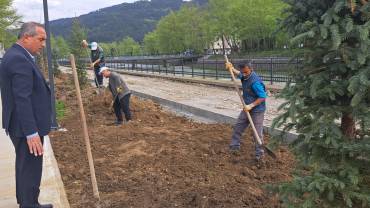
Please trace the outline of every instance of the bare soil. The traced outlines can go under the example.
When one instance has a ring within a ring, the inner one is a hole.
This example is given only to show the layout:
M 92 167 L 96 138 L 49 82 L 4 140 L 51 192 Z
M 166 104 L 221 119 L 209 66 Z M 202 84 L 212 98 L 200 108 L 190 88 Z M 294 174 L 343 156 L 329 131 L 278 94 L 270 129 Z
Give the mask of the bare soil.
M 144 77 L 146 73 L 142 72 L 144 76 L 121 75 L 130 89 L 147 94 L 182 103 L 188 105 L 218 113 L 234 117 L 238 117 L 242 108 L 241 101 L 234 87 L 230 88 L 196 83 L 190 83 L 175 81 L 167 79 Z M 267 92 L 266 108 L 264 123 L 265 126 L 271 126 L 273 119 L 282 114 L 282 111 L 277 111 L 277 108 L 286 100 L 282 99 L 275 99 L 276 92 Z M 92 81 L 94 78 L 93 70 L 88 70 L 88 76 Z M 71 68 L 67 67 L 60 67 L 65 72 L 71 72 Z M 108 80 L 104 78 L 104 83 L 107 87 Z M 231 78 L 230 81 L 232 83 Z
M 269 183 L 276 184 L 282 181 L 291 180 L 292 176 L 289 172 L 296 164 L 288 148 L 283 146 L 276 152 L 277 160 L 267 156 L 263 159 L 265 168 L 261 169 L 257 168 L 257 163 L 251 158 L 254 154 L 254 146 L 251 129 L 247 129 L 243 137 L 241 151 L 224 151 L 229 145 L 232 132 L 232 125 L 195 123 L 185 117 L 177 116 L 167 111 L 163 111 L 161 105 L 148 99 L 143 100 L 135 96 L 131 96 L 130 103 L 133 120 L 118 126 L 112 124 L 116 117 L 108 111 L 111 100 L 111 94 L 107 88 L 105 93 L 93 94 L 94 87 L 90 86 L 81 91 L 88 129 L 100 197 L 100 207 L 238 207 L 282 207 L 277 196 L 268 197 L 268 192 L 263 190 L 262 185 Z M 69 131 L 57 131 L 49 133 L 51 143 L 59 167 L 71 207 L 96 207 L 98 202 L 94 198 L 81 120 L 75 91 L 73 86 L 69 84 L 72 76 L 62 74 L 54 77 L 56 101 L 63 101 L 68 108 L 65 117 L 57 122 Z M 268 143 L 269 135 L 264 135 L 265 139 Z

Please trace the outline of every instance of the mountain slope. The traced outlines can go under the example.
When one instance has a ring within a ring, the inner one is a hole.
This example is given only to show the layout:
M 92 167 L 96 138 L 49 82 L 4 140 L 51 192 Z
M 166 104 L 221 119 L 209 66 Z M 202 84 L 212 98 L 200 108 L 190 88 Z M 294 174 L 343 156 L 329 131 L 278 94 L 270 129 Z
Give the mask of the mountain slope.
M 137 42 L 141 43 L 144 37 L 144 35 L 155 30 L 156 25 L 161 18 L 165 16 L 171 11 L 178 11 L 181 5 L 188 2 L 181 0 L 153 0 L 151 1 L 139 1 L 132 3 L 125 3 L 101 9 L 79 16 L 78 19 L 87 30 L 87 41 L 90 42 L 94 41 L 97 42 L 106 42 L 121 41 L 126 36 L 132 37 Z M 53 36 L 61 36 L 65 38 L 71 35 L 70 29 L 73 29 L 73 18 L 66 18 L 50 21 L 50 29 Z M 201 5 L 208 2 L 208 0 L 193 0 L 193 2 L 197 2 Z

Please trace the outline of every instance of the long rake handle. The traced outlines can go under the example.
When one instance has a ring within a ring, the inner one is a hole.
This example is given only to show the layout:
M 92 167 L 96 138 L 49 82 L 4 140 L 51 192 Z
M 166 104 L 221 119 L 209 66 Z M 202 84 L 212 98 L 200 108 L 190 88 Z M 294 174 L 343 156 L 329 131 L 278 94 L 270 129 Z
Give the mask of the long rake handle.
M 259 137 L 253 122 L 251 117 L 249 111 L 246 111 L 247 116 L 249 120 L 251 126 L 254 134 L 260 146 L 261 144 L 262 146 L 262 143 Z M 245 104 L 246 105 L 244 100 L 242 96 L 238 86 L 237 84 L 234 76 L 235 76 L 231 68 L 229 70 L 234 83 L 236 89 L 238 93 L 244 108 Z M 224 56 L 227 63 L 229 62 L 226 53 Z

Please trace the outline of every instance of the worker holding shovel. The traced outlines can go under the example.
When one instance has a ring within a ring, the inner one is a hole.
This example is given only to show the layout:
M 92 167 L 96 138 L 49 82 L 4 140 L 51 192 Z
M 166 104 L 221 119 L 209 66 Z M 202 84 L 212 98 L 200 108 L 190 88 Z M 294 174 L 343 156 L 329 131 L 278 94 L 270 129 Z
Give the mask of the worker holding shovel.
M 96 79 L 95 78 L 95 83 L 98 89 L 99 87 L 102 92 L 106 92 L 105 91 L 103 83 L 103 76 L 101 75 L 99 75 L 100 68 L 105 66 L 105 57 L 103 51 L 103 50 L 96 42 L 92 42 L 91 44 L 89 44 L 84 39 L 81 43 L 82 46 L 89 47 L 91 50 L 91 55 L 90 66 L 94 71 Z M 95 93 L 98 93 L 100 91 L 95 91 Z M 87 53 L 87 48 L 86 51 Z
M 100 70 L 99 75 L 101 75 L 105 77 L 105 78 L 109 78 L 109 88 L 112 93 L 112 101 L 111 105 L 114 109 L 117 119 L 118 120 L 113 123 L 119 125 L 123 124 L 123 120 L 121 110 L 124 112 L 126 121 L 130 121 L 132 120 L 131 116 L 131 112 L 129 106 L 129 101 L 131 94 L 131 92 L 120 75 L 115 72 L 113 72 L 109 71 L 107 67 L 102 67 Z
M 248 117 L 246 112 L 249 112 L 251 118 L 254 124 L 256 131 L 263 145 L 263 137 L 262 133 L 263 129 L 264 114 L 266 109 L 266 104 L 265 100 L 267 96 L 265 92 L 265 86 L 263 82 L 255 73 L 251 64 L 250 60 L 244 60 L 238 63 L 239 71 L 234 68 L 230 62 L 226 62 L 226 67 L 229 71 L 231 69 L 234 74 L 241 79 L 243 91 L 243 98 L 246 104 L 240 114 L 233 128 L 233 132 L 231 146 L 225 150 L 240 150 L 240 144 L 243 134 L 245 130 L 250 124 Z M 254 158 L 258 160 L 264 155 L 264 150 L 259 144 L 257 139 L 253 134 L 255 145 L 255 154 Z

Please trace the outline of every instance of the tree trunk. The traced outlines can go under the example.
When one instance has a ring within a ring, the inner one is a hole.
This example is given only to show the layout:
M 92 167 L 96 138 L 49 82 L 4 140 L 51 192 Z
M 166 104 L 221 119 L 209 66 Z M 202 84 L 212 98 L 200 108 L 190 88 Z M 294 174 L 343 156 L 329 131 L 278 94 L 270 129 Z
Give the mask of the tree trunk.
M 342 134 L 346 136 L 348 140 L 352 140 L 356 139 L 355 123 L 354 122 L 352 117 L 350 117 L 348 113 L 345 113 L 342 118 L 341 127 Z
M 223 53 L 225 56 L 226 52 L 225 54 L 225 49 L 224 36 L 222 36 L 221 40 L 222 38 L 222 47 Z

